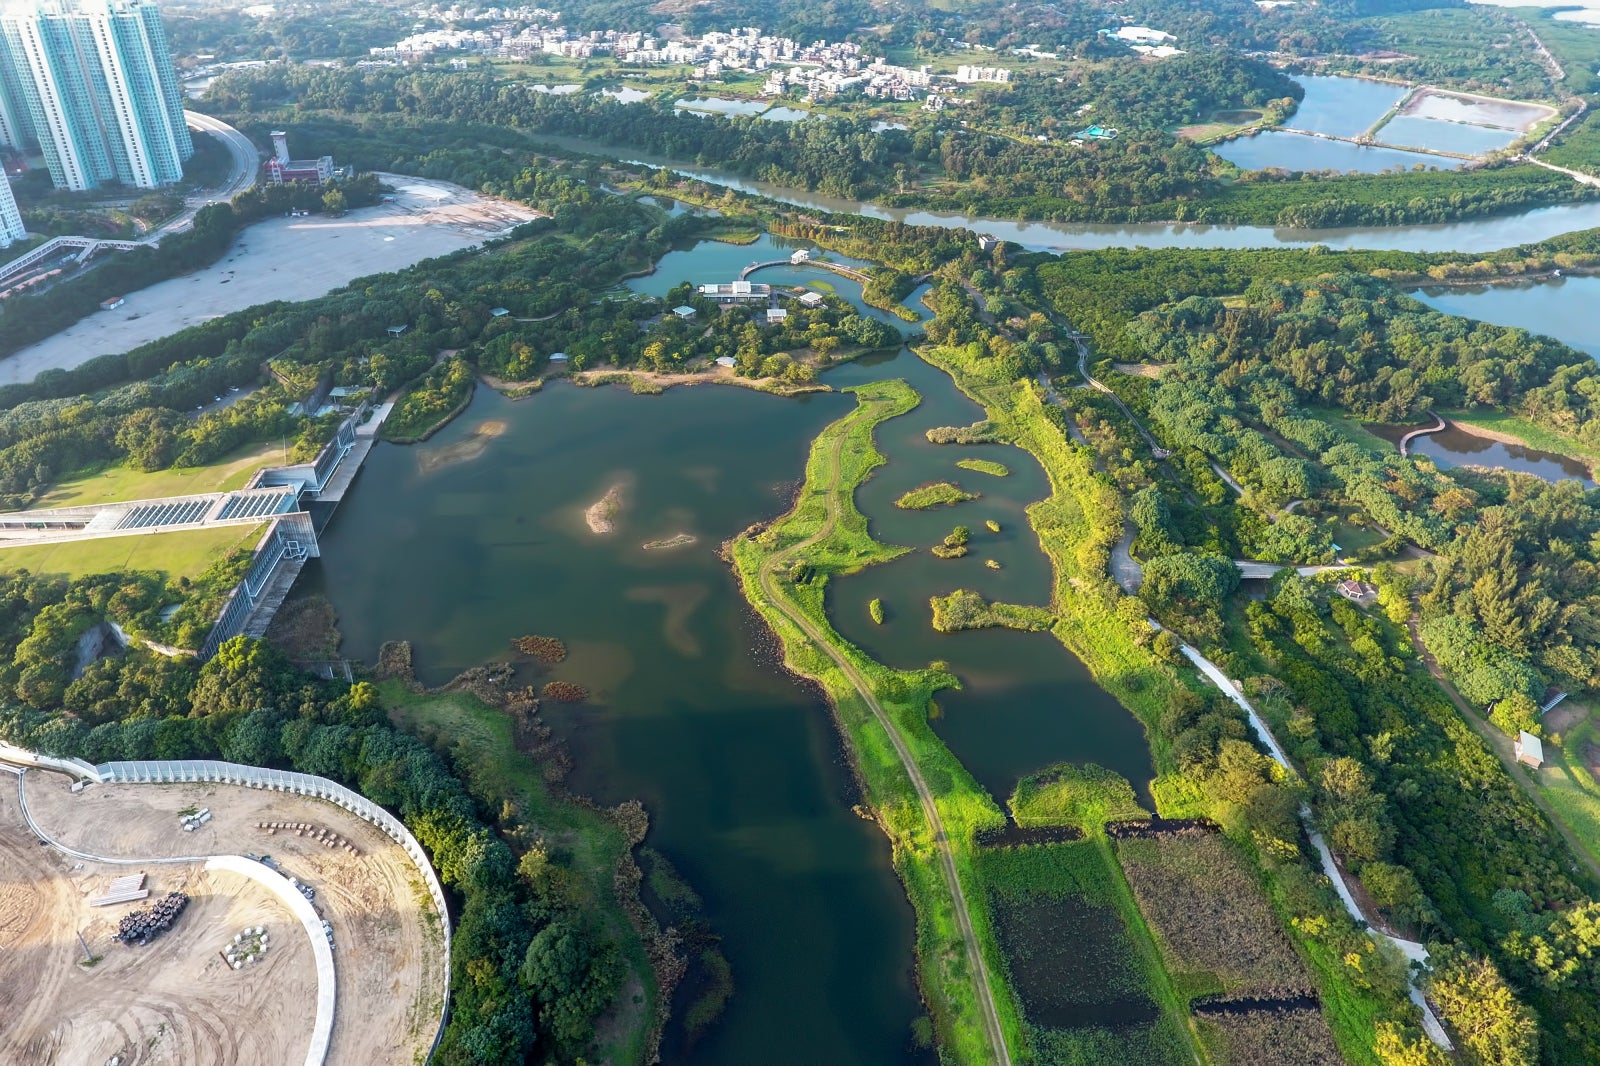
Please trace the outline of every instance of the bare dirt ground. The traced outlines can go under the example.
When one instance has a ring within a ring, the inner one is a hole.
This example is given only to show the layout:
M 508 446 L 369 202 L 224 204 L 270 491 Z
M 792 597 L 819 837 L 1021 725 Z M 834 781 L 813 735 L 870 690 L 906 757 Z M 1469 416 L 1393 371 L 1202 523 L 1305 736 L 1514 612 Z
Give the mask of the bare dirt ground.
M 127 294 L 126 304 L 112 312 L 97 312 L 53 336 L 0 361 L 0 383 L 27 382 L 45 369 L 70 369 L 102 354 L 125 351 L 207 320 L 271 300 L 303 300 L 318 297 L 358 277 L 390 271 L 483 242 L 539 216 L 522 204 L 490 198 L 447 183 L 384 173 L 380 178 L 397 189 L 394 202 L 357 210 L 339 218 L 316 216 L 264 220 L 244 230 L 222 259 L 206 269 Z
M 304 929 L 268 891 L 229 873 L 205 873 L 190 865 L 147 867 L 156 895 L 185 883 L 194 900 L 174 928 L 143 949 L 112 943 L 110 933 L 128 906 L 92 909 L 84 902 L 114 876 L 140 868 L 81 863 L 36 845 L 21 819 L 10 777 L 0 775 L 0 1063 L 102 1063 L 122 1045 L 137 1053 L 123 1063 L 278 1066 L 299 1061 L 307 1046 L 315 998 L 314 968 Z M 441 935 L 418 874 L 403 851 L 375 827 L 330 804 L 290 795 L 222 785 L 94 785 L 75 795 L 62 775 L 29 772 L 28 803 L 41 828 L 69 847 L 105 856 L 271 855 L 284 871 L 316 888 L 316 909 L 333 924 L 338 997 L 329 1064 L 412 1064 L 430 1047 L 446 987 Z M 237 973 L 226 968 L 217 952 L 243 925 L 265 924 L 273 935 L 267 962 Z M 272 836 L 254 826 L 257 821 L 307 822 L 327 827 L 357 846 L 359 857 L 281 829 Z M 214 820 L 193 834 L 179 831 L 177 812 L 192 806 L 210 807 Z M 72 932 L 90 927 L 90 948 L 106 960 L 84 970 Z M 7 999 L 28 988 L 21 1015 Z

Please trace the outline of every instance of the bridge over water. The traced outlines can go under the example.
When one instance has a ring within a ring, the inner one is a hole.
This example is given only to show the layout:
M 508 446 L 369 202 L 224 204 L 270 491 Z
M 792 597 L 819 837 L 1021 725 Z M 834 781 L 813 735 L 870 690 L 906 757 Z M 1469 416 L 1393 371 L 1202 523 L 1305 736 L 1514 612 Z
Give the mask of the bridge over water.
M 768 268 L 784 266 L 813 267 L 831 271 L 865 284 L 870 280 L 870 275 L 853 268 L 823 260 L 808 259 L 796 261 L 790 258 L 752 263 L 739 273 L 739 280 L 745 280 L 754 272 Z

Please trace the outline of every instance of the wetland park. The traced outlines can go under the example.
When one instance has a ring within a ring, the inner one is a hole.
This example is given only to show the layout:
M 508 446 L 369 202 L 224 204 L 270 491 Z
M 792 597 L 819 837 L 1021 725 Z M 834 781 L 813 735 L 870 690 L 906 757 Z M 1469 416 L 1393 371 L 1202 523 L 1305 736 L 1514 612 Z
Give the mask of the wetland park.
M 1227 8 L 1229 47 L 1211 14 L 1172 12 L 1173 54 L 1129 53 L 1112 29 L 1025 12 L 1083 47 L 988 51 L 976 76 L 947 16 L 922 9 L 883 31 L 890 79 L 941 79 L 910 97 L 765 89 L 740 67 L 710 84 L 551 29 L 545 57 L 250 65 L 205 75 L 200 102 L 263 143 L 276 127 L 355 166 L 347 222 L 308 187 L 264 187 L 196 215 L 199 238 L 17 293 L 0 315 L 0 350 L 53 364 L 0 388 L 0 488 L 8 507 L 1 607 L 0 736 L 29 749 L 89 760 L 219 758 L 339 779 L 404 818 L 437 867 L 452 917 L 450 1009 L 434 1062 L 694 1063 L 1527 1066 L 1600 1060 L 1600 744 L 1590 710 L 1600 686 L 1600 339 L 1591 310 L 1600 263 L 1592 49 L 1577 27 L 1458 6 L 1380 14 L 1249 3 Z M 331 446 L 362 455 L 341 499 L 306 502 L 310 552 L 269 628 L 210 641 L 274 542 L 270 523 L 73 541 L 49 533 L 64 512 L 237 490 L 267 467 L 304 477 Z M 104 352 L 67 342 L 132 263 L 163 307 L 210 286 L 209 317 L 165 337 L 108 317 L 81 328 Z M 299 240 L 360 236 L 361 255 L 322 255 L 293 297 L 242 309 L 232 277 Z M 495 223 L 434 234 L 421 200 Z M 960 35 L 1004 39 L 1009 14 L 975 10 Z M 386 244 L 421 234 L 381 273 L 353 279 Z M 833 43 L 806 62 L 850 65 L 862 45 Z M 880 22 L 880 9 L 848 4 L 853 26 Z

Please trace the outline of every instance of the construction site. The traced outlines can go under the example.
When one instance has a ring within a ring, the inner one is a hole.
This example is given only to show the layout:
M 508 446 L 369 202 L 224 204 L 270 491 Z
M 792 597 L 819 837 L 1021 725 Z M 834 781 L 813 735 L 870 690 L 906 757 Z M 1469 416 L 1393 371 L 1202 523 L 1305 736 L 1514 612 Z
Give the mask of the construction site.
M 424 1060 L 440 1031 L 447 989 L 448 941 L 440 920 L 437 881 L 390 831 L 335 802 L 289 792 L 284 784 L 153 783 L 207 764 L 110 764 L 75 775 L 0 762 L 0 859 L 0 1063 L 240 1066 L 410 1064 Z M 222 773 L 273 774 L 244 766 Z

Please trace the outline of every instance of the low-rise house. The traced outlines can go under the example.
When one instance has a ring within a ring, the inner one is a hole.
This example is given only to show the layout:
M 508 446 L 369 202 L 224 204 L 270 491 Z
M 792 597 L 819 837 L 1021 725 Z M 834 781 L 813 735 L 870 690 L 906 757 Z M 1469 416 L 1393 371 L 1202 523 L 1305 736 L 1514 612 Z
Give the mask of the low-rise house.
M 696 309 L 687 305 L 681 305 L 674 308 L 672 312 L 678 318 L 684 320 L 689 320 L 694 318 L 697 313 Z
M 1520 731 L 1518 736 L 1514 743 L 1514 752 L 1516 761 L 1536 769 L 1542 766 L 1544 759 L 1541 739 L 1525 731 Z

